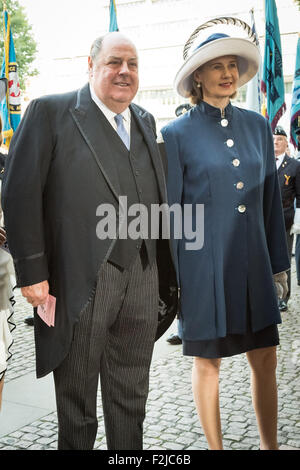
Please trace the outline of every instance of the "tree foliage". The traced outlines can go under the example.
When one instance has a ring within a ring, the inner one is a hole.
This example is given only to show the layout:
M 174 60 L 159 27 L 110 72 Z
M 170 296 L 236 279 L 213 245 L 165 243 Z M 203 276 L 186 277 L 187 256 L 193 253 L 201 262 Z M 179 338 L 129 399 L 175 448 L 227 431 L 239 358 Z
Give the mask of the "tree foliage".
M 38 74 L 38 70 L 34 69 L 32 64 L 35 58 L 37 50 L 37 45 L 33 37 L 32 28 L 28 21 L 24 8 L 21 6 L 17 0 L 6 0 L 7 11 L 10 16 L 11 23 L 11 27 L 15 49 L 18 68 L 19 80 L 21 89 L 24 90 L 25 88 L 26 79 L 31 76 Z M 0 0 L 1 30 L 2 34 L 0 36 L 0 66 L 2 65 L 4 50 L 3 25 L 3 2 Z
M 300 9 L 300 0 L 294 0 L 296 4 L 297 4 L 299 9 Z

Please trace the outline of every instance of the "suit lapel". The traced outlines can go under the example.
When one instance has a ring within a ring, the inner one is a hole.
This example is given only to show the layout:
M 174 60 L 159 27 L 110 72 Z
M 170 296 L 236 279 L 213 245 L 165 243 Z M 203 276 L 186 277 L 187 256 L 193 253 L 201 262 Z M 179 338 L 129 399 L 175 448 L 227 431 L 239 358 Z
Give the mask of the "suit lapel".
M 108 146 L 107 139 L 104 135 L 108 132 L 111 132 L 110 124 L 97 106 L 93 101 L 90 94 L 89 85 L 87 85 L 78 91 L 76 107 L 70 110 L 72 116 L 81 133 L 92 153 L 97 165 L 114 195 L 118 201 L 120 191 L 118 175 L 114 160 L 111 155 L 113 151 Z M 118 142 L 118 135 L 115 136 Z
M 289 177 L 287 174 L 287 168 L 289 165 L 290 161 L 290 157 L 289 157 L 286 155 L 285 155 L 281 165 L 280 166 L 278 170 L 278 175 L 281 186 L 287 186 L 289 183 Z
M 130 109 L 135 118 L 139 128 L 144 138 L 148 148 L 154 168 L 162 201 L 165 202 L 167 199 L 166 185 L 164 175 L 164 170 L 155 137 L 154 131 L 149 120 L 149 116 L 147 112 L 143 112 L 140 108 L 133 104 L 131 104 Z
M 285 154 L 284 158 L 278 170 L 278 172 L 282 172 L 288 164 L 289 162 L 289 157 Z

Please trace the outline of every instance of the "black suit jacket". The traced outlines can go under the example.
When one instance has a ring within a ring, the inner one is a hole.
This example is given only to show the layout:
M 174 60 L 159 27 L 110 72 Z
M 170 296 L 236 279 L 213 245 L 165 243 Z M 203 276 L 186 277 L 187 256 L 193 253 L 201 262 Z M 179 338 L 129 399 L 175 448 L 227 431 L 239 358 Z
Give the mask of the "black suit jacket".
M 102 203 L 112 203 L 118 212 L 119 187 L 117 174 L 110 148 L 105 146 L 102 138 L 104 130 L 99 117 L 102 113 L 93 101 L 88 84 L 78 91 L 43 97 L 31 102 L 11 142 L 6 168 L 2 196 L 9 245 L 14 260 L 18 286 L 27 286 L 49 279 L 50 293 L 57 297 L 55 327 L 48 327 L 36 315 L 35 330 L 38 377 L 44 376 L 58 366 L 68 352 L 72 338 L 74 325 L 78 320 L 80 313 L 94 294 L 98 272 L 103 262 L 107 260 L 116 240 L 100 240 L 96 235 L 96 226 L 99 219 L 96 214 L 97 207 Z M 167 307 L 159 317 L 158 336 L 164 332 L 176 314 L 177 285 L 168 240 L 162 240 L 158 247 L 157 254 L 160 282 L 160 295 Z M 151 156 L 158 183 L 161 201 L 166 203 L 166 188 L 161 159 L 156 142 L 154 118 L 142 108 L 133 104 L 129 107 L 134 114 Z
M 295 211 L 295 199 L 296 201 L 296 207 L 300 209 L 300 162 L 297 160 L 286 155 L 281 165 L 278 169 L 278 175 L 281 192 L 282 202 L 283 207 L 286 230 L 290 229 L 293 223 Z

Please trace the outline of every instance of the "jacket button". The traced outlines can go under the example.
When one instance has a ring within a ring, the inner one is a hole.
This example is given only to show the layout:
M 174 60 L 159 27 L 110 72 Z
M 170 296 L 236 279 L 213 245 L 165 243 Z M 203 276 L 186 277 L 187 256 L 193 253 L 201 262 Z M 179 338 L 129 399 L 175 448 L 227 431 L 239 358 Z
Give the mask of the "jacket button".
M 239 159 L 236 159 L 232 160 L 232 163 L 234 167 L 238 167 L 240 164 L 240 160 Z
M 246 206 L 244 205 L 240 205 L 238 206 L 238 210 L 240 213 L 244 213 L 246 210 Z
M 223 127 L 227 127 L 228 125 L 228 120 L 224 118 L 224 119 L 221 120 L 221 126 Z
M 243 189 L 244 187 L 244 183 L 241 181 L 240 181 L 236 184 L 236 188 L 239 190 Z
M 233 147 L 234 143 L 235 142 L 231 139 L 228 139 L 226 142 L 227 146 L 229 147 Z

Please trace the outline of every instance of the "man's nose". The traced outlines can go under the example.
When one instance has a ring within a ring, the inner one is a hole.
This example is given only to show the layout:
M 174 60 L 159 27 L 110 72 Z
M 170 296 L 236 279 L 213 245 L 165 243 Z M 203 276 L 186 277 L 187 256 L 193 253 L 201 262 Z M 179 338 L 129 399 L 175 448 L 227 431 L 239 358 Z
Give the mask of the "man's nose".
M 128 65 L 126 61 L 123 61 L 121 65 L 119 73 L 121 74 L 125 74 L 129 73 L 129 69 Z

